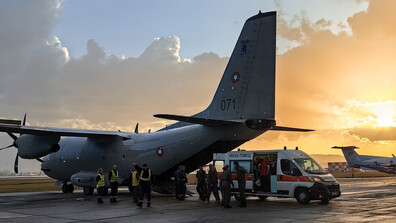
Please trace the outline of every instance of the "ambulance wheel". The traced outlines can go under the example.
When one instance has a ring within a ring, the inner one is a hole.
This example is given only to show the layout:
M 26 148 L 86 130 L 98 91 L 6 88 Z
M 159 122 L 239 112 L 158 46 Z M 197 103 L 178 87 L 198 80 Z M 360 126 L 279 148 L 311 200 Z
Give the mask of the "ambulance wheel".
M 63 193 L 67 193 L 68 192 L 68 188 L 67 184 L 63 184 L 62 187 L 62 189 L 61 189 Z
M 240 195 L 238 194 L 234 194 L 234 198 L 238 201 L 242 200 L 241 199 Z
M 268 198 L 268 196 L 258 196 L 260 200 L 264 200 Z
M 296 192 L 295 196 L 297 201 L 299 202 L 297 203 L 304 204 L 308 204 L 310 201 L 310 195 L 307 189 L 303 188 L 299 188 L 301 189 L 297 189 Z
M 326 198 L 322 198 L 321 201 L 322 204 L 328 204 L 330 200 L 331 199 Z
M 83 189 L 84 194 L 87 195 L 92 195 L 94 191 L 94 187 L 92 187 L 84 186 Z
M 103 192 L 103 194 L 105 197 L 108 193 L 108 188 L 106 186 Z
M 67 192 L 69 193 L 73 193 L 74 189 L 74 185 L 72 184 L 68 184 L 67 187 Z

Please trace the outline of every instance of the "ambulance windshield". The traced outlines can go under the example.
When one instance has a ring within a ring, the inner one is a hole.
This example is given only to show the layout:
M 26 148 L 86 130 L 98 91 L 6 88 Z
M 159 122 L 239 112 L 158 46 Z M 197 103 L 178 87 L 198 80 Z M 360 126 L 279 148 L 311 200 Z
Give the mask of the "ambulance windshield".
M 306 172 L 310 174 L 326 174 L 325 170 L 319 165 L 316 161 L 309 157 L 310 158 L 296 158 L 294 159 L 301 168 Z

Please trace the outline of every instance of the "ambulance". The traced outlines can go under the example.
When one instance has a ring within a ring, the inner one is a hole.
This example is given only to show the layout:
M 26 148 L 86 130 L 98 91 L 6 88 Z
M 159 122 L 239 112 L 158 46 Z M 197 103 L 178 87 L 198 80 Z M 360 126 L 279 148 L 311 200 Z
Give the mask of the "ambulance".
M 238 201 L 239 200 L 238 185 L 236 171 L 234 165 L 236 161 L 247 170 L 245 192 L 246 196 L 256 196 L 263 200 L 268 197 L 295 198 L 301 204 L 307 204 L 312 200 L 320 200 L 324 203 L 328 203 L 331 199 L 341 196 L 340 186 L 334 177 L 328 173 L 312 158 L 303 151 L 298 150 L 298 146 L 295 150 L 288 150 L 286 147 L 282 150 L 243 151 L 233 151 L 225 153 L 213 153 L 213 164 L 221 176 L 223 166 L 230 165 L 234 186 L 232 193 Z M 262 165 L 266 166 L 267 174 L 264 178 L 260 169 Z

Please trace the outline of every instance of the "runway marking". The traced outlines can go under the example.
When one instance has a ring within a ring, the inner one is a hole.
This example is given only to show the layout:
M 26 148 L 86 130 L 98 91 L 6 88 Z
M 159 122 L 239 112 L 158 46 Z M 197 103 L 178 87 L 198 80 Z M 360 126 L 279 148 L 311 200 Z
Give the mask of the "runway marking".
M 343 195 L 358 194 L 366 193 L 381 192 L 386 192 L 390 191 L 390 189 L 386 190 L 388 189 L 381 189 L 379 190 L 368 190 L 364 191 L 348 192 L 342 192 L 341 196 Z

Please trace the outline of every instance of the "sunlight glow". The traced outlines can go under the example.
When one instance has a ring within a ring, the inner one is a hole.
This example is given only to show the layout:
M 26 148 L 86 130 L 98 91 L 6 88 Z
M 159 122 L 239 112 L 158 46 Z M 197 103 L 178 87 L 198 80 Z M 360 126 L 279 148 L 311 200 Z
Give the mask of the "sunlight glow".
M 376 123 L 375 127 L 383 127 L 396 126 L 395 117 L 395 104 L 391 101 L 387 101 L 389 102 L 381 102 L 373 103 L 369 105 L 369 109 L 375 114 L 376 118 L 375 120 L 377 124 Z

